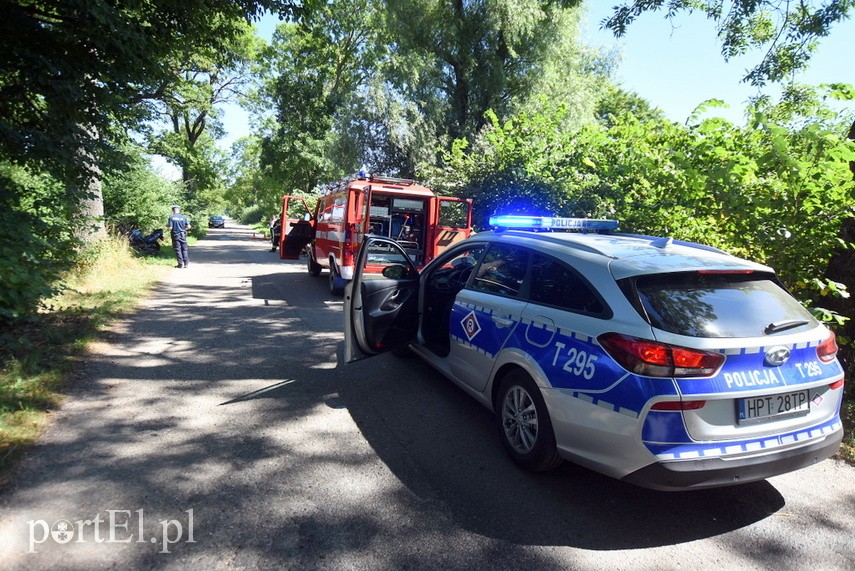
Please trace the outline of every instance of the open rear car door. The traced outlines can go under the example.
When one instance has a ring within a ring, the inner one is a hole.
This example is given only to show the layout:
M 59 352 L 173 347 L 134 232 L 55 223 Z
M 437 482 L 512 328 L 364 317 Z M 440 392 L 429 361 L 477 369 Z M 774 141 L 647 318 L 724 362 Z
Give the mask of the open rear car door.
M 280 215 L 281 230 L 279 246 L 279 254 L 281 259 L 298 259 L 305 246 L 313 240 L 315 235 L 314 221 L 311 216 L 311 211 L 304 198 L 297 196 L 283 195 L 282 209 Z
M 346 286 L 344 299 L 345 337 L 345 362 L 351 362 L 396 349 L 404 348 L 416 337 L 418 326 L 419 273 L 408 254 L 394 240 L 375 236 L 366 236 L 359 250 L 352 281 Z M 382 273 L 364 273 L 367 264 L 373 267 L 383 266 Z

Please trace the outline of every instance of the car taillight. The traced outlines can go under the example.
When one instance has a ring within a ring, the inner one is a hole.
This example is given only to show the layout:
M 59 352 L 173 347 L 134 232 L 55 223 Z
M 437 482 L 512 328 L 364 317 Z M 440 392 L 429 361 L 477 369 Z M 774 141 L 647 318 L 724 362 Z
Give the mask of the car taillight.
M 671 345 L 615 333 L 606 333 L 598 337 L 599 343 L 618 363 L 631 372 L 648 377 L 696 377 L 711 376 L 718 372 L 726 357 L 720 353 L 704 351 Z
M 827 339 L 817 346 L 816 350 L 818 359 L 825 363 L 829 363 L 835 359 L 838 349 L 836 342 L 836 336 L 832 331 Z
M 844 385 L 844 378 L 842 378 L 829 385 L 829 390 L 834 390 L 842 388 Z
M 353 266 L 355 258 L 360 246 L 360 244 L 355 241 L 356 232 L 357 228 L 355 223 L 350 223 L 345 226 L 344 241 L 342 245 L 342 265 L 347 266 Z
M 695 410 L 705 407 L 706 401 L 700 400 L 691 400 L 689 401 L 664 401 L 656 403 L 651 406 L 651 410 L 666 411 Z

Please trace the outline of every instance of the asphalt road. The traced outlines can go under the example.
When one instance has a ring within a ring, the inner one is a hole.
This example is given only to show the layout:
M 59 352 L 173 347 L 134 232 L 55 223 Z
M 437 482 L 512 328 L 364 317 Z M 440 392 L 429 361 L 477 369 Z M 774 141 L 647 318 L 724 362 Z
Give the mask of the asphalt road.
M 571 465 L 538 476 L 519 471 L 504 454 L 489 413 L 419 361 L 385 356 L 342 366 L 342 299 L 328 296 L 325 277 L 310 279 L 302 262 L 283 262 L 247 229 L 228 225 L 191 248 L 189 269 L 174 269 L 135 315 L 115 325 L 93 349 L 48 432 L 0 494 L 0 569 L 91 569 L 95 568 L 484 569 L 847 569 L 855 569 L 855 468 L 834 460 L 763 482 L 711 491 L 666 494 L 637 488 Z

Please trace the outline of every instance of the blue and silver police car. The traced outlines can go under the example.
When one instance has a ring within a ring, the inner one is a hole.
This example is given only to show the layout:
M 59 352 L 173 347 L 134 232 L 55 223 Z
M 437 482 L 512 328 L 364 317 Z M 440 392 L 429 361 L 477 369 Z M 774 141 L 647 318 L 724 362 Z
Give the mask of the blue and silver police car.
M 797 302 L 777 280 L 773 270 L 707 246 L 670 239 L 616 233 L 616 221 L 557 218 L 499 217 L 490 220 L 495 229 L 450 246 L 419 272 L 403 250 L 388 238 L 366 237 L 359 254 L 355 275 L 345 294 L 345 351 L 348 362 L 388 351 L 413 351 L 494 413 L 503 444 L 513 460 L 527 470 L 546 470 L 566 459 L 618 479 L 660 490 L 696 489 L 750 482 L 804 467 L 834 455 L 842 438 L 840 411 L 844 380 L 834 335 Z M 365 266 L 385 266 L 381 274 L 362 274 Z

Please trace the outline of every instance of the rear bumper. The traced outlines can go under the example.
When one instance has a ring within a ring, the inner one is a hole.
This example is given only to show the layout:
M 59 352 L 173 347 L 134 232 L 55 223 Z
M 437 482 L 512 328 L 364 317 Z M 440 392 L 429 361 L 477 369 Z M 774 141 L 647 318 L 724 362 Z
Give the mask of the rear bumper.
M 691 460 L 662 461 L 649 465 L 626 476 L 621 480 L 648 488 L 669 491 L 710 488 L 752 482 L 806 467 L 828 458 L 836 453 L 842 440 L 843 432 L 842 428 L 822 439 L 798 447 L 767 454 L 732 459 L 712 458 L 702 458 Z

